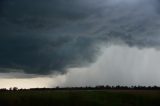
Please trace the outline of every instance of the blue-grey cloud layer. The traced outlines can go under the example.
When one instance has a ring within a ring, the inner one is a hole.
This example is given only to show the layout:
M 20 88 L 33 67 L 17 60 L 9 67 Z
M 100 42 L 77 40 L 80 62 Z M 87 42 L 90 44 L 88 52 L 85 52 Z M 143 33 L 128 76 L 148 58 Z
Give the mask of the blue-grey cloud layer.
M 65 72 L 66 68 L 79 66 L 84 65 L 93 61 L 97 51 L 96 45 L 101 42 L 111 42 L 115 40 L 121 40 L 127 44 L 131 46 L 146 47 L 154 47 L 158 48 L 160 45 L 160 35 L 159 37 L 160 19 L 159 21 L 160 16 L 159 1 L 157 0 L 135 0 L 135 2 L 129 2 L 126 0 L 45 0 L 41 0 L 37 1 L 33 0 L 0 0 L 0 64 L 1 72 L 10 71 L 9 69 L 15 69 L 22 70 L 26 73 L 37 74 L 48 74 L 51 72 Z

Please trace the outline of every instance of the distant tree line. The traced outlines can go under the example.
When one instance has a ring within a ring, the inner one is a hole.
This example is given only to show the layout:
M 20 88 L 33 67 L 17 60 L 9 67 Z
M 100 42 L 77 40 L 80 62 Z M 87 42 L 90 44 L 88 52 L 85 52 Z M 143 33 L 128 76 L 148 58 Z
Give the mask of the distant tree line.
M 23 89 L 19 89 L 16 87 L 12 87 L 8 89 L 6 88 L 1 88 L 0 91 L 38 91 L 42 90 L 40 91 L 47 90 L 160 90 L 160 87 L 158 86 L 118 86 L 120 85 L 116 86 L 112 86 L 106 85 L 107 86 L 102 85 L 101 86 L 89 87 L 91 86 L 81 87 L 62 87 L 48 88 L 37 88 Z

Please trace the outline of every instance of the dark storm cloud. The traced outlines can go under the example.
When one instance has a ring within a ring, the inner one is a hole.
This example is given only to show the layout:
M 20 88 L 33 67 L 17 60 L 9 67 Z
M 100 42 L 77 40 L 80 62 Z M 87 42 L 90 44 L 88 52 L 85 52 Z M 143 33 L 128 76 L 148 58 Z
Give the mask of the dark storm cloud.
M 17 69 L 17 71 L 22 70 L 26 73 L 35 74 L 47 74 L 51 72 L 58 72 L 62 73 L 65 72 L 65 69 L 71 67 L 77 67 L 85 65 L 88 63 L 93 62 L 97 51 L 96 45 L 101 42 L 110 42 L 118 40 L 121 40 L 131 46 L 146 47 L 159 47 L 160 38 L 159 35 L 160 22 L 159 19 L 159 5 L 157 0 L 149 1 L 151 0 L 143 0 L 140 2 L 137 0 L 129 2 L 126 0 L 82 0 L 41 0 L 37 1 L 33 0 L 1 0 L 0 3 L 0 67 L 6 71 L 6 69 Z M 0 72 L 4 72 L 3 70 Z

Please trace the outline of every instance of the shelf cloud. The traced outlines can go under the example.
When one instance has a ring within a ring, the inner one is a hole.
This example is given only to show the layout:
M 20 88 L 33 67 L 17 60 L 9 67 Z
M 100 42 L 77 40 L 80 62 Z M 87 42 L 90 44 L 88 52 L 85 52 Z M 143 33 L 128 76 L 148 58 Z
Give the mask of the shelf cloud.
M 152 48 L 159 50 L 160 44 L 160 35 L 159 37 L 160 29 L 160 7 L 159 9 L 160 2 L 157 0 L 66 0 L 39 0 L 38 2 L 33 0 L 0 0 L 0 73 L 18 72 L 27 74 L 46 75 L 53 73 L 58 73 L 65 74 L 69 68 L 77 68 L 84 67 L 88 66 L 96 61 L 99 54 L 100 56 L 100 45 L 105 45 L 109 47 L 114 44 L 115 45 L 123 46 L 123 44 L 127 45 L 130 48 L 135 48 L 139 49 Z

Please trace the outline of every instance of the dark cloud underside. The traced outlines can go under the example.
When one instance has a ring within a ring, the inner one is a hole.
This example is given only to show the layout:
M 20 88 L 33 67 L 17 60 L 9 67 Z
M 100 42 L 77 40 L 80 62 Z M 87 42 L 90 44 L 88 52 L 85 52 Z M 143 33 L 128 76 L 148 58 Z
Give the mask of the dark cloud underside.
M 101 42 L 111 42 L 115 40 L 121 40 L 130 46 L 145 47 L 153 47 L 158 48 L 160 44 L 159 30 L 160 26 L 160 12 L 158 0 L 152 0 L 154 1 L 146 0 L 139 1 L 133 3 L 127 2 L 111 2 L 111 0 L 45 0 L 41 0 L 37 1 L 33 0 L 0 0 L 0 64 L 1 72 L 7 72 L 6 68 L 10 70 L 11 69 L 15 69 L 22 70 L 26 73 L 35 74 L 48 74 L 51 72 L 58 72 L 62 73 L 65 72 L 65 69 L 71 67 L 77 67 L 82 66 L 94 61 L 94 58 L 98 50 L 95 46 Z M 127 1 L 125 0 L 118 0 L 121 1 Z

